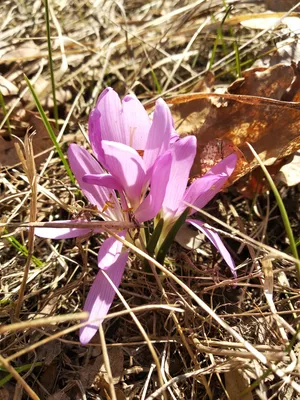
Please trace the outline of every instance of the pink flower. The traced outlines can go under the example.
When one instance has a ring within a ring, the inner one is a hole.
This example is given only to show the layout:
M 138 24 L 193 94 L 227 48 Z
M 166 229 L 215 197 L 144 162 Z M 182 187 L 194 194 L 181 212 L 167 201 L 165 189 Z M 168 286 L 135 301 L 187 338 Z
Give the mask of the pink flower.
M 171 154 L 166 152 L 173 132 L 173 124 L 170 112 L 163 100 L 157 101 L 152 123 L 140 102 L 133 96 L 126 96 L 123 101 L 123 109 L 117 94 L 111 89 L 106 89 L 99 98 L 96 108 L 92 111 L 89 121 L 89 133 L 92 147 L 98 158 L 98 162 L 83 148 L 74 144 L 70 145 L 68 152 L 69 163 L 81 189 L 91 204 L 96 206 L 100 216 L 105 220 L 128 221 L 132 212 L 139 223 L 155 218 L 161 208 L 164 197 L 171 166 Z M 91 287 L 84 306 L 84 310 L 89 312 L 89 324 L 80 330 L 80 340 L 82 344 L 88 343 L 94 335 L 111 305 L 116 293 L 102 272 L 104 269 L 117 288 L 120 284 L 128 256 L 128 251 L 122 250 L 122 243 L 110 237 L 103 242 L 98 254 L 98 263 L 99 271 Z M 77 228 L 36 228 L 35 233 L 41 237 L 56 239 L 63 239 L 81 236 L 91 233 L 99 233 L 100 229 L 93 232 L 87 229 Z M 125 239 L 126 230 L 118 234 Z M 143 158 L 137 150 L 143 153 Z
M 212 168 L 210 171 L 200 178 L 196 179 L 189 187 L 187 187 L 189 175 L 196 153 L 196 147 L 197 145 L 195 136 L 188 136 L 179 140 L 172 145 L 170 151 L 172 158 L 171 170 L 161 211 L 159 216 L 164 219 L 164 224 L 159 244 L 160 245 L 172 228 L 177 220 L 187 207 L 186 203 L 191 204 L 198 208 L 202 208 L 218 193 L 234 170 L 237 159 L 236 155 L 232 154 L 224 159 Z M 219 251 L 230 268 L 235 278 L 236 277 L 235 264 L 219 236 L 215 233 L 205 227 L 201 221 L 189 218 L 185 221 L 191 224 L 204 233 L 207 237 Z M 189 212 L 189 216 L 196 212 L 193 208 Z
M 113 89 L 107 88 L 100 94 L 96 107 L 91 113 L 89 119 L 89 136 L 92 148 L 100 163 L 111 175 L 110 187 L 120 189 L 124 192 L 131 207 L 135 207 L 139 202 L 140 197 L 145 193 L 155 164 L 161 155 L 165 153 L 168 148 L 173 136 L 173 122 L 169 108 L 162 99 L 157 100 L 152 122 L 143 106 L 135 96 L 126 95 L 121 104 L 119 97 Z M 84 182 L 102 185 L 108 185 L 101 176 L 87 175 Z

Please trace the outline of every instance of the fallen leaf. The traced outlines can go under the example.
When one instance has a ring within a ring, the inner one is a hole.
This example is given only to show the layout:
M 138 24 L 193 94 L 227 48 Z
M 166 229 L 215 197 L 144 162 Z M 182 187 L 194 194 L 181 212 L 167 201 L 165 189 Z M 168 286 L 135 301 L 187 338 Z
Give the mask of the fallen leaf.
M 52 341 L 51 343 L 43 344 L 45 345 L 39 347 L 37 351 L 37 356 L 39 361 L 43 361 L 46 366 L 50 366 L 56 357 L 60 354 L 61 354 L 61 342 L 57 340 L 58 341 Z
M 263 30 L 268 29 L 272 29 L 280 20 L 280 27 L 285 24 L 289 29 L 289 30 L 295 34 L 299 33 L 300 29 L 300 19 L 297 17 L 290 17 L 282 18 L 274 16 L 273 18 L 263 18 L 265 17 L 257 18 L 249 18 L 248 20 L 244 20 L 240 22 L 242 26 L 252 29 Z
M 241 151 L 251 168 L 242 168 L 236 178 L 242 175 L 257 166 L 257 162 L 247 146 L 247 142 L 251 143 L 266 166 L 273 164 L 277 158 L 282 158 L 300 149 L 300 104 L 281 100 L 291 87 L 295 78 L 295 72 L 292 67 L 280 64 L 269 68 L 252 69 L 245 72 L 243 78 L 237 80 L 229 87 L 227 93 L 220 95 L 213 93 L 198 93 L 179 96 L 167 101 L 172 105 L 172 113 L 177 131 L 182 135 L 193 134 L 197 136 L 198 142 L 197 153 L 192 171 L 192 176 L 201 174 L 202 154 L 203 150 L 208 143 L 217 139 L 224 141 L 228 140 Z M 211 97 L 219 99 L 217 103 L 211 101 Z
M 178 232 L 175 238 L 176 242 L 180 244 L 183 247 L 188 250 L 194 250 L 198 248 L 204 240 L 204 234 L 200 233 L 198 230 L 194 229 L 189 225 L 188 224 L 184 224 Z
M 22 127 L 20 124 L 20 130 L 19 135 L 17 132 L 13 131 L 14 134 L 22 138 L 31 126 L 36 133 L 33 139 L 33 146 L 34 154 L 36 155 L 52 148 L 53 144 L 46 129 L 42 120 L 37 114 L 27 111 L 22 117 Z M 14 144 L 17 142 L 17 139 L 7 140 L 0 136 L 0 146 L 1 150 L 0 155 L 0 167 L 10 167 L 15 165 L 19 163 L 19 159 L 16 152 Z M 40 163 L 44 161 L 47 153 L 43 153 L 43 154 L 35 158 L 37 168 L 40 164 Z M 54 132 L 55 130 L 53 126 Z
M 0 90 L 3 96 L 7 96 L 16 95 L 18 92 L 18 88 L 11 82 L 7 79 L 1 75 L 0 76 Z
M 281 168 L 277 176 L 277 179 L 283 182 L 288 186 L 294 186 L 300 183 L 300 153 L 299 151 L 295 153 L 290 162 L 281 167 Z
M 290 39 L 282 41 L 276 43 L 276 47 L 267 48 L 262 51 L 267 54 L 266 55 L 257 60 L 253 65 L 253 67 L 268 67 L 273 66 L 277 64 L 284 64 L 290 66 L 294 63 L 298 63 L 300 60 L 300 40 Z
M 3 54 L 3 52 L 0 58 L 0 64 L 3 63 L 20 62 L 24 60 L 28 60 L 33 59 L 41 55 L 40 48 L 31 40 L 29 40 L 25 42 L 14 48 L 15 49 L 8 48 L 8 51 Z
M 199 177 L 197 176 L 202 176 L 206 173 L 215 165 L 234 152 L 238 157 L 236 167 L 233 173 L 227 181 L 224 187 L 227 187 L 251 170 L 249 164 L 240 150 L 230 140 L 214 139 L 202 147 L 200 143 L 198 146 L 198 153 L 200 154 L 196 161 L 193 165 L 191 171 L 191 175 L 193 179 Z
M 83 367 L 80 372 L 80 376 L 83 387 L 88 388 L 92 387 L 96 390 L 100 390 L 103 386 L 104 382 L 108 383 L 107 375 L 102 355 L 98 355 L 98 356 L 90 360 L 88 364 Z M 124 354 L 122 348 L 118 347 L 108 348 L 108 355 L 114 384 L 117 384 L 121 379 L 123 375 L 124 367 Z
M 224 374 L 225 378 L 225 386 L 229 396 L 230 400 L 253 400 L 252 392 L 242 396 L 239 395 L 249 386 L 250 382 L 250 381 L 243 372 L 243 371 L 239 369 L 234 369 L 236 370 L 231 370 L 229 371 Z

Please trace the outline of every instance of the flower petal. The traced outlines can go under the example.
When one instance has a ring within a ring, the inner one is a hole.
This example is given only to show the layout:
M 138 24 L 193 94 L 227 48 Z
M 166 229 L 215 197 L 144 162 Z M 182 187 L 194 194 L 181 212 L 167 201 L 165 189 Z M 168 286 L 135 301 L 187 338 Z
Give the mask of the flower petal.
M 100 163 L 103 163 L 104 159 L 104 153 L 101 144 L 101 140 L 100 119 L 100 113 L 97 109 L 93 109 L 90 114 L 89 116 L 88 125 L 88 131 L 90 143 L 94 153 Z
M 117 260 L 121 253 L 123 245 L 123 243 L 113 237 L 110 237 L 104 241 L 99 251 L 98 256 L 98 267 L 101 269 L 106 270 L 110 268 Z M 124 239 L 125 239 L 126 234 L 126 230 L 122 231 L 117 234 Z
M 96 108 L 100 112 L 100 117 L 99 121 L 100 125 L 101 140 L 105 140 L 118 142 L 126 144 L 126 133 L 124 127 L 123 112 L 120 99 L 117 93 L 111 88 L 106 88 L 104 92 L 100 96 L 97 103 Z
M 87 174 L 82 177 L 83 182 L 99 186 L 103 186 L 107 188 L 116 190 L 121 191 L 122 189 L 119 184 L 118 182 L 112 175 L 108 174 Z
M 90 233 L 96 233 L 95 231 L 90 229 L 84 228 L 62 228 L 36 227 L 34 230 L 36 236 L 43 238 L 56 239 L 66 239 L 84 236 Z M 61 220 L 59 221 L 51 222 L 54 223 L 71 223 L 73 224 L 77 222 L 81 222 L 83 221 L 69 220 Z M 101 232 L 102 230 L 97 229 L 97 233 Z
M 150 130 L 151 124 L 149 117 L 145 109 L 139 100 L 135 96 L 131 95 L 124 96 L 122 103 L 123 109 L 124 127 L 126 131 L 126 138 L 127 136 L 126 144 L 131 147 L 137 150 L 144 150 L 145 148 L 149 130 Z
M 115 295 L 115 291 L 107 280 L 101 268 L 100 269 L 91 287 L 86 300 L 83 310 L 89 312 L 89 316 L 88 320 L 91 323 L 80 329 L 80 341 L 83 345 L 88 343 L 92 339 L 109 310 L 113 301 Z M 128 257 L 128 251 L 120 254 L 114 264 L 105 272 L 113 282 L 117 288 L 120 284 Z
M 202 222 L 198 220 L 189 219 L 185 222 L 187 222 L 191 224 L 203 233 L 205 234 L 205 235 L 218 250 L 229 267 L 234 277 L 237 278 L 237 274 L 235 268 L 235 264 L 230 254 L 226 248 L 218 234 L 204 227 Z
M 237 157 L 235 154 L 231 154 L 231 155 L 225 158 L 211 169 L 211 170 L 202 177 L 195 180 L 186 191 L 183 198 L 183 202 L 186 202 L 194 205 L 199 208 L 203 207 L 219 192 L 224 185 L 227 180 L 234 170 L 236 163 Z M 182 203 L 178 212 L 182 212 L 187 206 L 183 203 Z M 190 215 L 197 211 L 196 210 L 192 210 Z
M 139 222 L 143 222 L 151 219 L 155 217 L 161 208 L 165 195 L 166 189 L 170 174 L 172 159 L 171 153 L 166 153 L 158 159 L 154 165 L 153 172 L 151 178 L 151 185 L 149 194 L 146 198 L 140 205 L 135 212 L 135 217 Z
M 81 189 L 91 204 L 96 205 L 99 211 L 102 211 L 108 201 L 112 202 L 118 205 L 119 203 L 116 197 L 115 192 L 107 188 L 89 184 L 83 181 L 83 176 L 87 174 L 103 174 L 105 171 L 95 159 L 82 147 L 75 144 L 70 144 L 68 151 L 68 157 L 71 168 Z M 117 220 L 122 218 L 122 213 L 120 208 L 116 207 L 112 210 L 109 206 L 105 212 L 110 219 Z
M 121 143 L 103 141 L 102 146 L 105 153 L 105 159 L 107 168 L 110 174 L 117 180 L 124 190 L 131 203 L 131 207 L 133 207 L 140 202 L 140 198 L 143 187 L 146 182 L 146 175 L 143 160 L 137 152 L 132 148 Z
M 155 109 L 153 117 L 153 121 L 149 132 L 148 137 L 145 148 L 144 156 L 143 158 L 148 172 L 154 164 L 157 158 L 166 151 L 169 147 L 170 140 L 173 133 L 173 122 L 170 110 L 166 103 L 162 99 L 158 99 L 156 103 Z
M 224 173 L 229 177 L 233 172 L 236 166 L 237 160 L 237 155 L 236 153 L 232 153 L 217 164 L 208 171 L 206 175 L 213 174 L 217 174 Z
M 187 207 L 186 203 L 192 204 L 199 208 L 203 207 L 217 194 L 228 178 L 225 174 L 218 174 L 214 175 L 205 175 L 202 177 L 195 180 L 187 189 L 183 197 L 179 208 L 177 212 L 179 214 L 183 212 Z M 192 210 L 190 215 L 196 211 L 197 210 Z
M 172 157 L 172 163 L 170 175 L 167 186 L 162 211 L 166 219 L 170 216 L 174 216 L 182 200 L 187 185 L 189 174 L 196 152 L 196 138 L 193 136 L 187 136 L 173 144 L 170 150 Z

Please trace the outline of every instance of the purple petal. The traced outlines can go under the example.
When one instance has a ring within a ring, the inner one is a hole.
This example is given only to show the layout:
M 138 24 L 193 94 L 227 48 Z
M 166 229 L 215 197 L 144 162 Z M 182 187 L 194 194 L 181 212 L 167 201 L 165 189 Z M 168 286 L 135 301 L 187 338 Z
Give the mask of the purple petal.
M 123 112 L 120 99 L 117 93 L 111 88 L 106 88 L 104 92 L 100 96 L 97 103 L 96 108 L 100 114 L 100 118 L 99 120 L 100 124 L 101 140 L 105 140 L 118 142 L 126 144 L 126 133 L 124 127 Z
M 99 251 L 98 256 L 98 267 L 101 269 L 106 270 L 110 268 L 117 260 L 121 253 L 123 245 L 123 243 L 113 237 L 110 237 L 104 241 Z M 117 234 L 124 239 L 125 239 L 126 234 L 126 230 L 122 231 Z
M 190 170 L 196 153 L 196 138 L 193 136 L 187 136 L 173 144 L 170 150 L 172 157 L 172 163 L 169 181 L 167 185 L 165 197 L 163 203 L 163 213 L 166 218 L 175 214 L 181 202 L 186 189 Z
M 170 139 L 170 144 L 174 144 L 176 141 L 180 139 L 180 136 L 179 135 L 173 127 L 172 132 Z
M 224 159 L 219 163 L 215 166 L 207 173 L 202 177 L 195 180 L 186 191 L 183 198 L 183 202 L 186 202 L 194 205 L 198 208 L 204 207 L 222 188 L 229 177 L 234 170 L 236 163 L 237 157 L 234 153 Z M 187 206 L 183 203 L 182 203 L 178 212 L 182 212 Z M 190 215 L 197 211 L 196 210 L 192 210 Z
M 149 117 L 146 111 L 141 103 L 136 97 L 131 95 L 128 95 L 124 97 L 122 104 L 123 108 L 124 127 L 126 131 L 126 138 L 127 136 L 126 144 L 131 147 L 137 150 L 144 150 L 145 148 L 149 130 L 150 130 L 151 124 Z
M 236 166 L 237 160 L 237 156 L 234 152 L 232 154 L 228 156 L 221 161 L 209 170 L 205 175 L 216 174 L 224 173 L 229 177 L 233 172 Z
M 102 270 L 100 269 L 89 291 L 83 310 L 89 312 L 89 317 L 88 319 L 91 323 L 80 329 L 80 342 L 84 345 L 90 341 L 97 331 L 105 316 L 107 314 L 115 296 L 115 291 L 107 280 Z M 105 272 L 113 282 L 116 287 L 119 286 L 123 275 L 128 256 L 128 251 L 120 254 L 114 264 Z
M 66 239 L 84 236 L 90 233 L 98 233 L 102 231 L 102 230 L 97 229 L 97 230 L 98 231 L 85 228 L 61 228 L 37 227 L 34 231 L 36 236 L 43 238 L 56 239 Z M 69 220 L 61 220 L 55 222 L 60 223 L 71 223 L 73 224 L 77 222 L 81 222 L 83 221 Z M 51 223 L 55 223 L 54 221 Z
M 93 151 L 99 162 L 102 163 L 104 162 L 104 153 L 101 144 L 101 140 L 100 119 L 100 113 L 97 109 L 93 109 L 90 114 L 89 116 L 88 125 L 88 131 L 90 143 Z
M 202 222 L 198 220 L 189 219 L 185 221 L 191 224 L 199 230 L 206 235 L 206 236 L 211 242 L 218 250 L 229 267 L 234 277 L 237 278 L 237 274 L 235 268 L 235 264 L 230 254 L 226 248 L 218 234 L 204 227 Z
M 145 148 L 144 156 L 143 158 L 148 171 L 154 164 L 157 158 L 166 151 L 169 147 L 170 139 L 173 132 L 173 122 L 171 114 L 168 106 L 162 99 L 158 99 L 156 103 L 155 109 L 153 117 L 153 121 L 149 132 L 148 137 Z
M 90 184 L 101 186 L 103 186 L 107 188 L 116 190 L 121 191 L 122 189 L 117 180 L 109 174 L 87 174 L 82 177 L 83 182 Z
M 107 189 L 107 188 L 89 184 L 83 181 L 83 176 L 87 174 L 102 174 L 105 172 L 98 162 L 82 147 L 75 144 L 70 144 L 68 151 L 68 157 L 71 168 L 82 191 L 92 205 L 96 205 L 99 211 L 102 211 L 107 202 L 112 202 L 117 205 L 119 204 L 114 191 Z M 105 212 L 111 220 L 115 220 L 122 219 L 122 213 L 120 208 L 116 207 L 112 210 L 109 206 Z
M 146 175 L 143 160 L 137 152 L 132 148 L 121 143 L 103 141 L 102 144 L 105 154 L 105 159 L 108 171 L 119 183 L 123 188 L 131 203 L 131 207 L 135 207 L 139 203 L 142 190 L 146 182 Z
M 220 174 L 216 175 L 205 175 L 202 177 L 195 180 L 187 189 L 183 197 L 182 202 L 179 207 L 177 213 L 179 215 L 185 210 L 187 206 L 184 202 L 195 205 L 196 207 L 201 208 L 203 207 L 217 194 L 228 178 L 225 174 Z M 196 210 L 192 210 L 191 214 L 197 211 Z
M 140 222 L 146 221 L 151 219 L 155 217 L 161 208 L 170 174 L 172 159 L 171 153 L 167 153 L 160 157 L 154 165 L 153 171 L 151 179 L 151 185 L 149 194 L 146 198 L 140 205 L 136 211 L 135 214 L 136 219 Z

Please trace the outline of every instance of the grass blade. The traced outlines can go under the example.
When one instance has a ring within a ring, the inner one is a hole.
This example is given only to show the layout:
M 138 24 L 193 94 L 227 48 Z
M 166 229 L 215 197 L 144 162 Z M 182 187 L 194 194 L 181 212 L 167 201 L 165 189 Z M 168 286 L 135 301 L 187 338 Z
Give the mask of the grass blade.
M 54 116 L 56 124 L 56 128 L 58 129 L 59 128 L 58 123 L 58 111 L 56 97 L 54 71 L 52 54 L 51 39 L 50 28 L 49 9 L 48 0 L 45 0 L 45 15 L 46 23 L 47 35 L 48 55 L 49 64 L 51 81 L 53 100 L 53 104 Z
M 24 75 L 24 77 L 29 88 L 34 99 L 34 101 L 38 110 L 49 135 L 53 143 L 62 162 L 66 169 L 67 173 L 69 176 L 72 183 L 75 184 L 75 180 L 71 170 L 67 161 L 64 156 L 62 151 L 56 139 L 56 137 L 50 124 L 43 108 L 40 102 L 30 81 L 26 75 Z
M 272 178 L 267 169 L 262 162 L 253 147 L 248 143 L 249 148 L 260 165 L 273 192 L 278 205 L 286 232 L 288 238 L 290 242 L 291 251 L 294 257 L 299 260 L 298 250 L 297 249 L 297 245 L 293 233 L 290 223 L 289 218 L 279 192 Z M 297 277 L 300 285 L 300 262 L 297 262 L 296 265 Z

